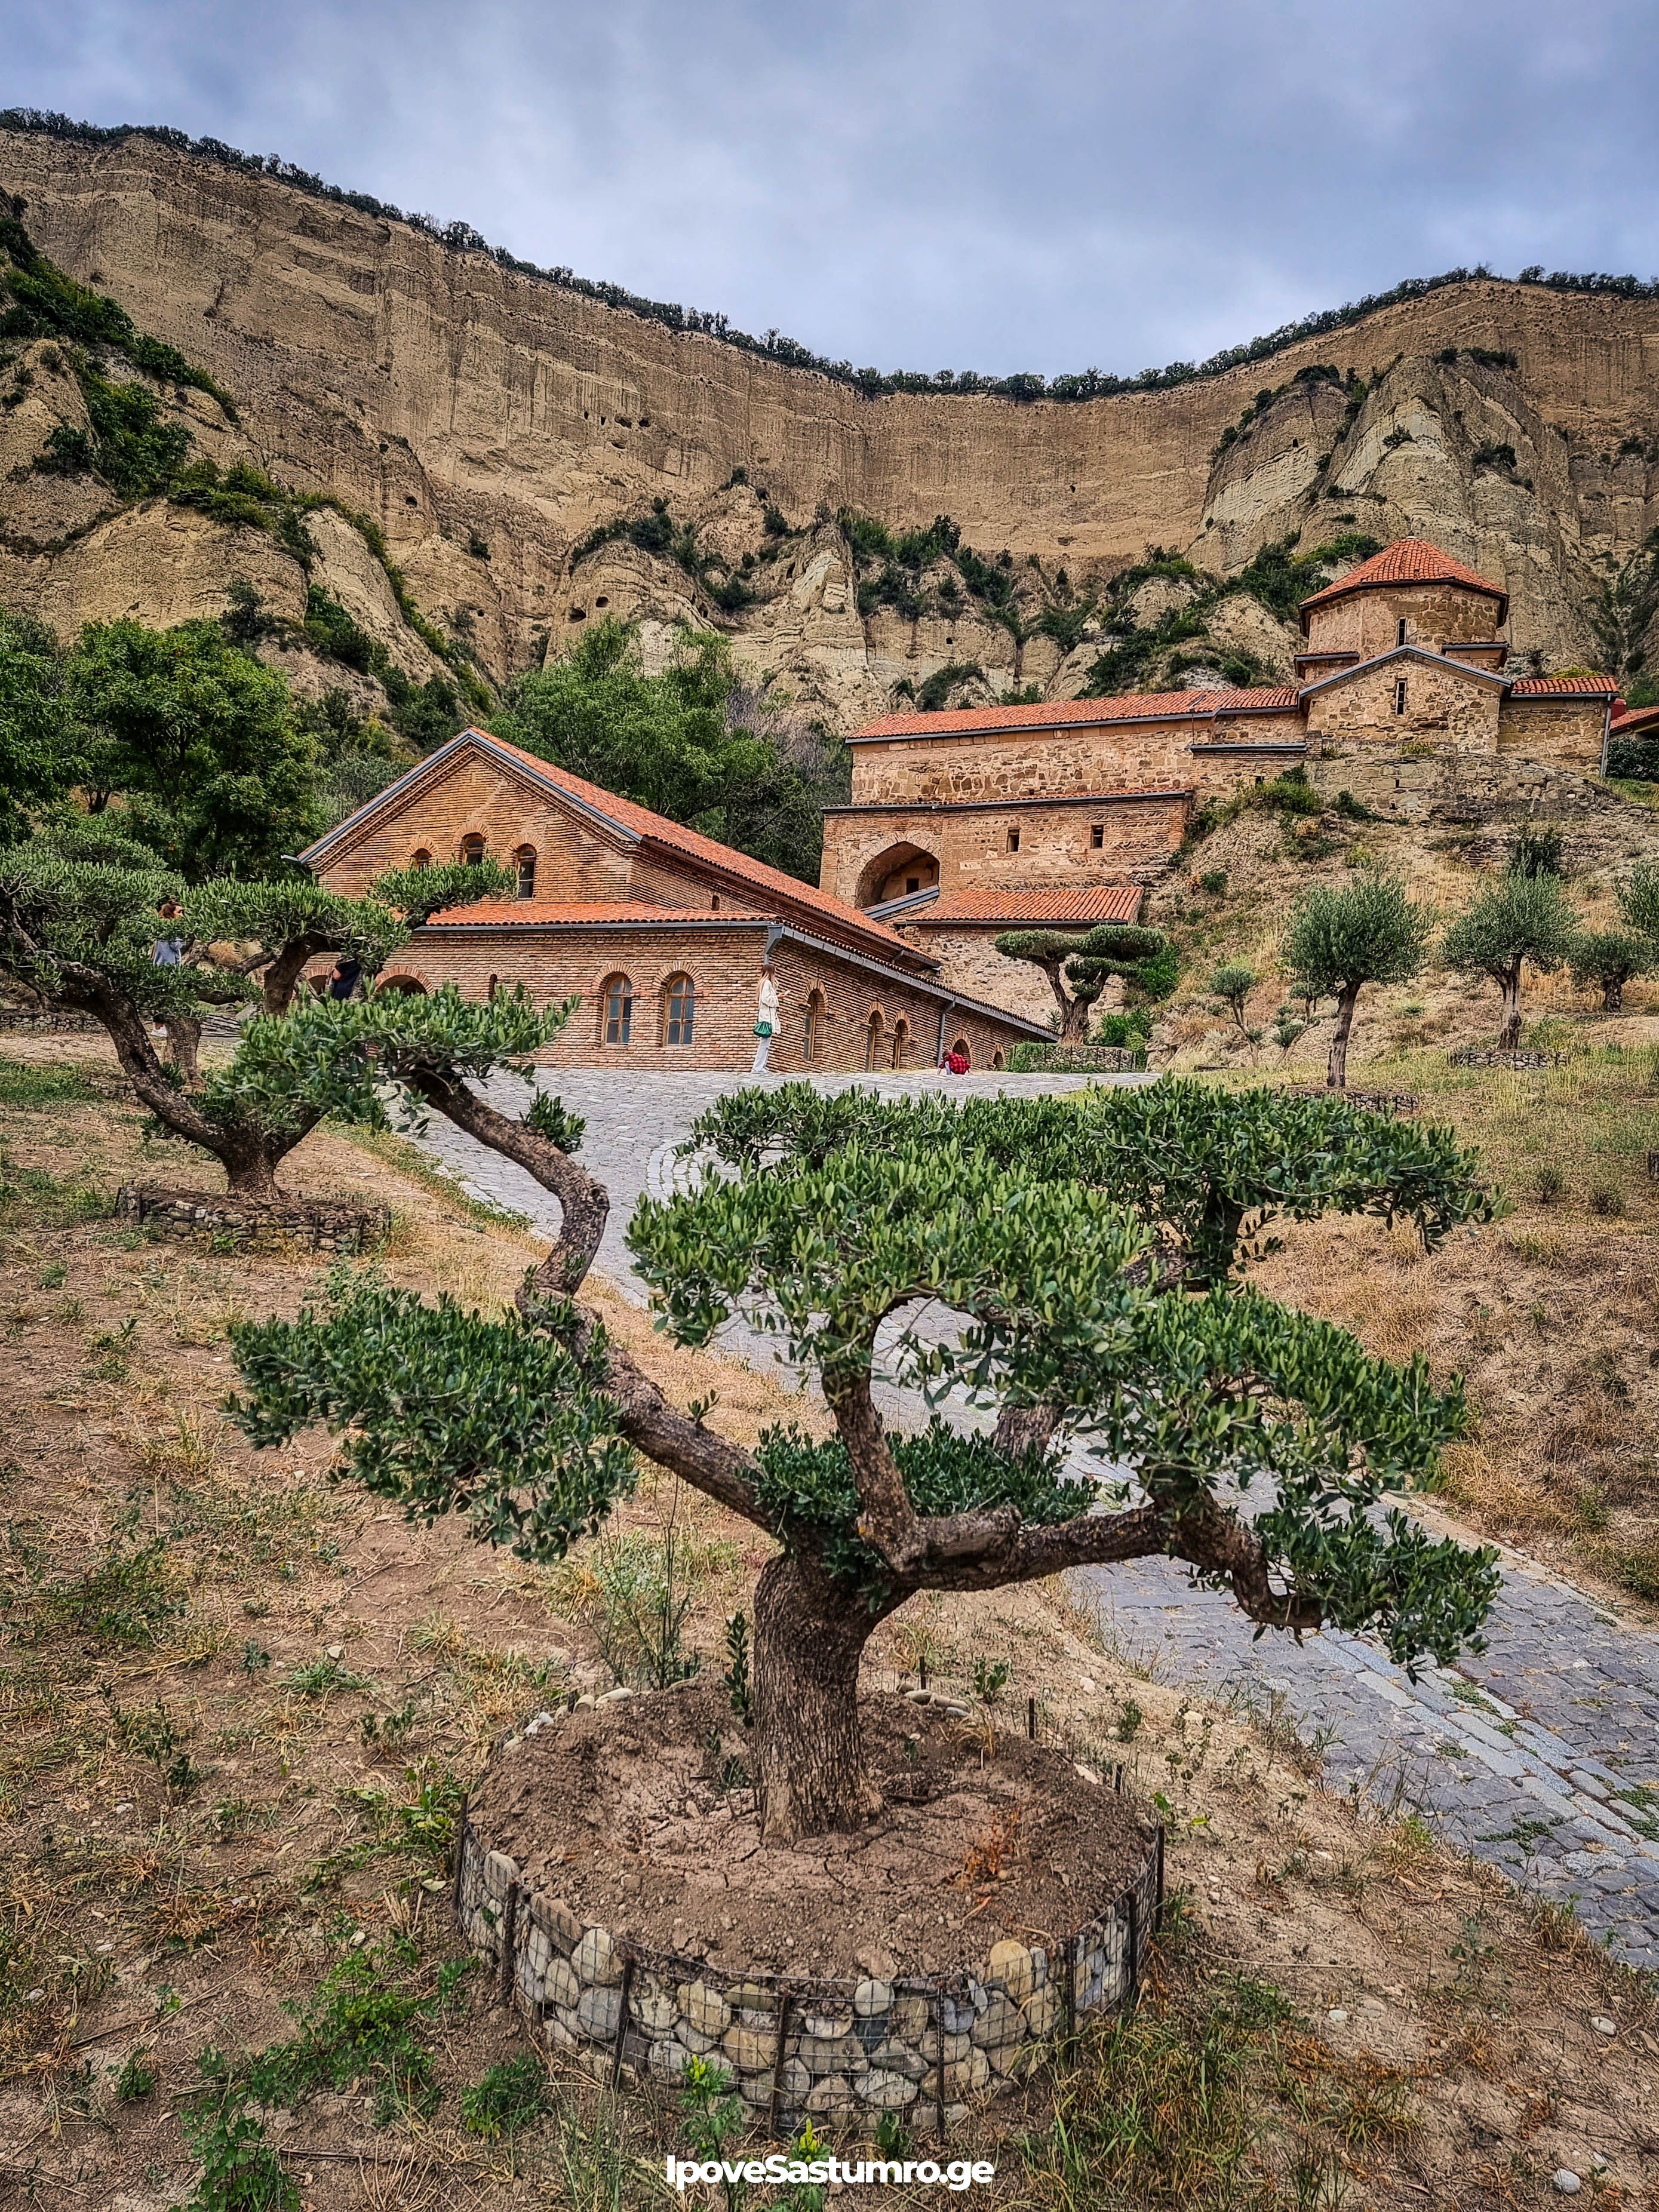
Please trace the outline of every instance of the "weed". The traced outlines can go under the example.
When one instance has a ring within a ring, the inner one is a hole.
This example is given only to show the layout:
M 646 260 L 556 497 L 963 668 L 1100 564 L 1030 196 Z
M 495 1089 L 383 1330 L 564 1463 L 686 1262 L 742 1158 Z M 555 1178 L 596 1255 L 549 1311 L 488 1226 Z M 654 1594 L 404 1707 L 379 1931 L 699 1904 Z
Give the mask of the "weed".
M 271 1653 L 254 1638 L 246 1638 L 244 1644 L 240 1663 L 243 1670 L 252 1674 L 268 1668 L 271 1662 Z
M 981 1703 L 988 1706 L 997 1702 L 1012 1678 L 1012 1663 L 1006 1659 L 990 1659 L 980 1655 L 974 1659 L 972 1668 L 972 1685 L 974 1695 Z
M 489 2142 L 510 2138 L 537 2123 L 549 2110 L 549 2081 L 545 2068 L 536 2053 L 526 2051 L 490 2068 L 474 2086 L 461 2092 L 459 2119 L 467 2131 Z
M 752 1723 L 753 1710 L 749 1642 L 749 1626 L 746 1616 L 741 1610 L 732 1616 L 726 1624 L 726 1642 L 729 1664 L 721 1680 L 734 1713 L 745 1728 Z
M 1117 1741 L 1127 1743 L 1134 1738 L 1144 1721 L 1143 1711 L 1133 1697 L 1127 1697 L 1121 1702 L 1115 1726 Z
M 1603 1182 L 1591 1186 L 1588 1196 L 1589 1212 L 1599 1217 L 1609 1218 L 1623 1218 L 1627 1212 L 1627 1202 L 1623 1190 L 1617 1184 Z
M 149 2055 L 142 2046 L 131 2053 L 117 2074 L 114 2085 L 115 2097 L 121 2102 L 137 2101 L 149 2095 L 155 2088 L 160 2077 L 148 2062 Z
M 1533 1180 L 1534 1193 L 1540 1206 L 1550 1206 L 1559 1202 L 1565 1194 L 1566 1188 L 1565 1179 L 1558 1169 L 1546 1164 L 1538 1170 Z
M 327 1655 L 294 1670 L 283 1678 L 286 1685 L 309 1698 L 319 1698 L 340 1689 L 366 1693 L 374 1686 L 368 1679 L 346 1668 L 337 1658 Z
M 133 1646 L 155 1644 L 161 1626 L 185 1611 L 185 1600 L 177 1589 L 165 1540 L 158 1539 L 136 1551 L 112 1542 L 101 1563 L 77 1577 L 43 1588 L 37 1600 L 41 1623 L 76 1632 L 94 1642 Z
M 207 2105 L 183 2114 L 183 2124 L 191 2148 L 201 2164 L 201 2175 L 186 2212 L 300 2212 L 301 2200 L 298 2191 L 284 2172 L 276 2151 L 266 2142 L 262 2124 L 239 2104 L 227 2107 Z

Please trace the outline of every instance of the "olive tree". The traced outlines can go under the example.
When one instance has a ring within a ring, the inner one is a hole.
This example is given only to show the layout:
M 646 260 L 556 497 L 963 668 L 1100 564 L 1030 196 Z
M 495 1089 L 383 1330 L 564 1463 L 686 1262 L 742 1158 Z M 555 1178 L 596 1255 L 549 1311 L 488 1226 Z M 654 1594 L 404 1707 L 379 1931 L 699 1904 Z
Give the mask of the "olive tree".
M 192 888 L 103 819 L 68 818 L 26 843 L 0 852 L 0 975 L 52 1010 L 90 1015 L 106 1029 L 126 1079 L 163 1132 L 206 1152 L 223 1167 L 230 1192 L 255 1200 L 276 1196 L 276 1170 L 322 1117 L 323 1109 L 264 1057 L 251 1063 L 240 1046 L 227 1066 L 201 1073 L 196 1050 L 205 1015 L 245 1005 L 261 987 L 266 1006 L 286 1006 L 306 961 L 325 951 L 350 951 L 372 974 L 408 935 L 410 920 L 493 891 L 502 872 L 467 866 L 398 872 L 377 882 L 398 904 L 343 898 L 311 884 L 215 880 Z M 171 1040 L 173 1065 L 163 1065 L 149 1031 L 159 1022 Z M 177 957 L 157 962 L 163 941 Z
M 1617 1012 L 1622 1010 L 1624 987 L 1633 978 L 1650 972 L 1659 958 L 1659 948 L 1649 939 L 1628 929 L 1584 933 L 1574 940 L 1569 959 L 1574 985 L 1580 989 L 1595 988 L 1600 992 L 1602 1012 Z
M 1498 1040 L 1500 1049 L 1513 1049 L 1520 1043 L 1522 971 L 1528 964 L 1540 972 L 1553 973 L 1571 958 L 1578 933 L 1577 916 L 1556 875 L 1507 873 L 1481 892 L 1447 930 L 1440 949 L 1446 965 L 1466 975 L 1487 976 L 1500 988 L 1503 1013 Z
M 474 1535 L 543 1562 L 600 1524 L 646 1459 L 676 1474 L 775 1540 L 756 1589 L 753 1673 L 756 1775 L 763 1838 L 771 1844 L 858 1825 L 876 1805 L 857 1706 L 860 1657 L 872 1631 L 919 1591 L 972 1591 L 1151 1556 L 1176 1559 L 1264 1629 L 1373 1632 L 1401 1662 L 1447 1658 L 1476 1634 L 1496 1586 L 1494 1555 L 1431 1536 L 1397 1501 L 1433 1479 L 1438 1451 L 1468 1420 L 1460 1387 L 1433 1388 L 1421 1358 L 1403 1366 L 1370 1358 L 1351 1335 L 1224 1279 L 1192 1293 L 1182 1256 L 1160 1263 L 1161 1224 L 1098 1182 L 1083 1115 L 1004 1129 L 995 1114 L 857 1100 L 841 1121 L 820 1115 L 805 1085 L 779 1091 L 769 1133 L 751 1115 L 696 1133 L 709 1167 L 696 1190 L 637 1208 L 628 1241 L 669 1334 L 702 1346 L 736 1313 L 778 1334 L 821 1385 L 836 1433 L 818 1442 L 786 1426 L 747 1449 L 666 1398 L 578 1297 L 608 1216 L 605 1188 L 574 1160 L 568 1117 L 545 1096 L 511 1115 L 474 1087 L 482 1078 L 528 1070 L 565 1017 L 515 994 L 478 1006 L 447 988 L 425 1000 L 301 1004 L 285 1022 L 255 1024 L 273 1066 L 312 1069 L 316 1097 L 340 1110 L 370 1115 L 396 1090 L 411 1115 L 434 1111 L 526 1169 L 560 1202 L 562 1234 L 502 1319 L 393 1289 L 371 1273 L 339 1279 L 326 1306 L 232 1331 L 245 1392 L 236 1416 L 256 1443 L 275 1446 L 319 1421 L 343 1437 L 343 1469 L 420 1521 L 459 1512 Z M 914 1437 L 890 1429 L 872 1393 L 878 1334 L 895 1377 L 939 1401 L 954 1390 L 998 1414 L 992 1431 L 962 1432 L 938 1415 Z M 1128 1481 L 1077 1470 L 1074 1446 L 1134 1471 Z M 915 1323 L 934 1300 L 960 1323 L 945 1340 Z M 1468 1171 L 1443 1213 L 1468 1215 L 1483 1200 Z M 1304 1164 L 1302 1204 L 1317 1212 L 1317 1164 Z M 1225 1149 L 1224 1121 L 1188 1146 Z
M 1089 1011 L 1111 978 L 1117 975 L 1143 988 L 1150 998 L 1166 997 L 1176 977 L 1172 949 L 1163 932 L 1126 923 L 1106 923 L 1090 930 L 1043 929 L 1006 932 L 995 938 L 995 950 L 1006 957 L 1028 962 L 1042 970 L 1054 993 L 1059 1013 L 1059 1038 L 1063 1042 L 1080 1042 L 1085 1038 Z
M 1346 1086 L 1347 1048 L 1359 994 L 1366 985 L 1404 982 L 1421 971 L 1434 919 L 1432 908 L 1411 902 L 1398 879 L 1370 874 L 1346 889 L 1315 885 L 1294 908 L 1281 950 L 1281 960 L 1295 988 L 1311 1000 L 1330 995 L 1337 1003 L 1328 1063 L 1327 1085 L 1339 1091 Z

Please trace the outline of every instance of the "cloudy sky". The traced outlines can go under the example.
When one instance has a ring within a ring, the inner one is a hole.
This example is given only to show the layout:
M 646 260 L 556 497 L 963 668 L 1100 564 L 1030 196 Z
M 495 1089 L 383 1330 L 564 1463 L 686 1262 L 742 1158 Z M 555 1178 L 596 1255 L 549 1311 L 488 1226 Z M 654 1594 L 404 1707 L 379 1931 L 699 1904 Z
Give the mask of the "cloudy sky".
M 161 122 L 297 162 L 337 183 L 476 228 L 523 256 L 786 332 L 823 354 L 886 368 L 1133 371 L 1207 353 L 1321 307 L 1456 264 L 1659 271 L 1659 18 L 1647 0 L 0 0 L 0 100 L 100 122 Z

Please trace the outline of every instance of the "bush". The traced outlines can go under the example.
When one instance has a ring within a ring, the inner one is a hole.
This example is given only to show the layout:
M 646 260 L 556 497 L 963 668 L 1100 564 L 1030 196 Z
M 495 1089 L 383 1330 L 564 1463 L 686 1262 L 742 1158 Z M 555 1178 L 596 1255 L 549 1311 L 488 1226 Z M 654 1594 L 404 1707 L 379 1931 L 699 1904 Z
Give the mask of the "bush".
M 1565 1180 L 1558 1169 L 1546 1164 L 1538 1170 L 1534 1178 L 1534 1192 L 1540 1204 L 1548 1207 L 1559 1202 L 1566 1190 Z
M 1628 1211 L 1624 1191 L 1617 1185 L 1604 1182 L 1592 1186 L 1589 1193 L 1588 1202 L 1590 1212 L 1598 1217 L 1608 1218 L 1623 1218 Z

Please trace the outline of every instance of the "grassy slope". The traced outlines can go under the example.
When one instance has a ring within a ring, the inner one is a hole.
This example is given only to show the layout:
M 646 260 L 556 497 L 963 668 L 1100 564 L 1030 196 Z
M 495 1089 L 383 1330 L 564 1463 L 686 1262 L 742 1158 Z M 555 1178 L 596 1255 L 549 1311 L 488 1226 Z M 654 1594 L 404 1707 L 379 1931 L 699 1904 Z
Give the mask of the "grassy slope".
M 550 2084 L 551 2113 L 511 2142 L 483 2140 L 459 2125 L 462 2090 L 523 2046 L 472 1975 L 440 2007 L 441 1971 L 456 1954 L 439 1883 L 455 1801 L 498 1731 L 568 1686 L 598 1681 L 608 1549 L 592 1544 L 554 1577 L 476 1551 L 448 1527 L 416 1532 L 326 1480 L 325 1441 L 257 1456 L 222 1419 L 228 1318 L 292 1308 L 320 1283 L 309 1262 L 214 1256 L 143 1241 L 107 1218 L 113 1184 L 136 1167 L 209 1183 L 177 1155 L 144 1158 L 136 1115 L 64 1064 L 104 1057 L 76 1039 L 36 1049 L 46 1067 L 0 1074 L 0 1378 L 9 1422 L 0 1762 L 0 2139 L 9 2179 L 37 2175 L 41 2199 L 167 2206 L 189 2194 L 193 2166 L 179 2124 L 209 2045 L 236 2054 L 286 2039 L 311 2072 L 266 2130 L 308 2205 L 493 2208 L 534 2203 L 641 2207 L 662 2199 L 635 2154 L 684 2137 L 673 2113 L 610 2121 L 579 2079 Z M 1365 1820 L 1309 1782 L 1310 1758 L 1272 1715 L 1195 1707 L 1050 1590 L 913 1607 L 884 1633 L 872 1664 L 963 1680 L 975 1656 L 1002 1656 L 1013 1669 L 1000 1714 L 1018 1725 L 1028 1694 L 1085 1754 L 1164 1799 L 1176 1904 L 1152 1999 L 1129 2028 L 1086 2038 L 1058 2130 L 1039 2095 L 1000 2144 L 997 2201 L 1070 2210 L 1115 2202 L 1510 2205 L 1544 2202 L 1553 2168 L 1606 2158 L 1628 2204 L 1659 2177 L 1659 2027 L 1651 1993 L 1413 1826 Z M 295 1158 L 295 1186 L 389 1199 L 398 1212 L 387 1268 L 398 1279 L 489 1304 L 507 1296 L 532 1249 L 526 1238 L 377 1155 L 324 1133 Z M 712 1656 L 764 1552 L 750 1529 L 646 1486 L 622 1524 L 635 1565 L 658 1559 L 666 1513 L 691 1516 L 690 1647 Z M 720 1389 L 719 1421 L 740 1437 L 799 1407 L 766 1378 L 672 1350 L 619 1301 L 609 1316 L 681 1398 Z M 368 2023 L 319 1984 L 361 1954 Z M 1593 2010 L 1617 2019 L 1611 2045 L 1588 2027 Z M 980 1899 L 965 1886 L 941 1905 L 967 1913 Z

